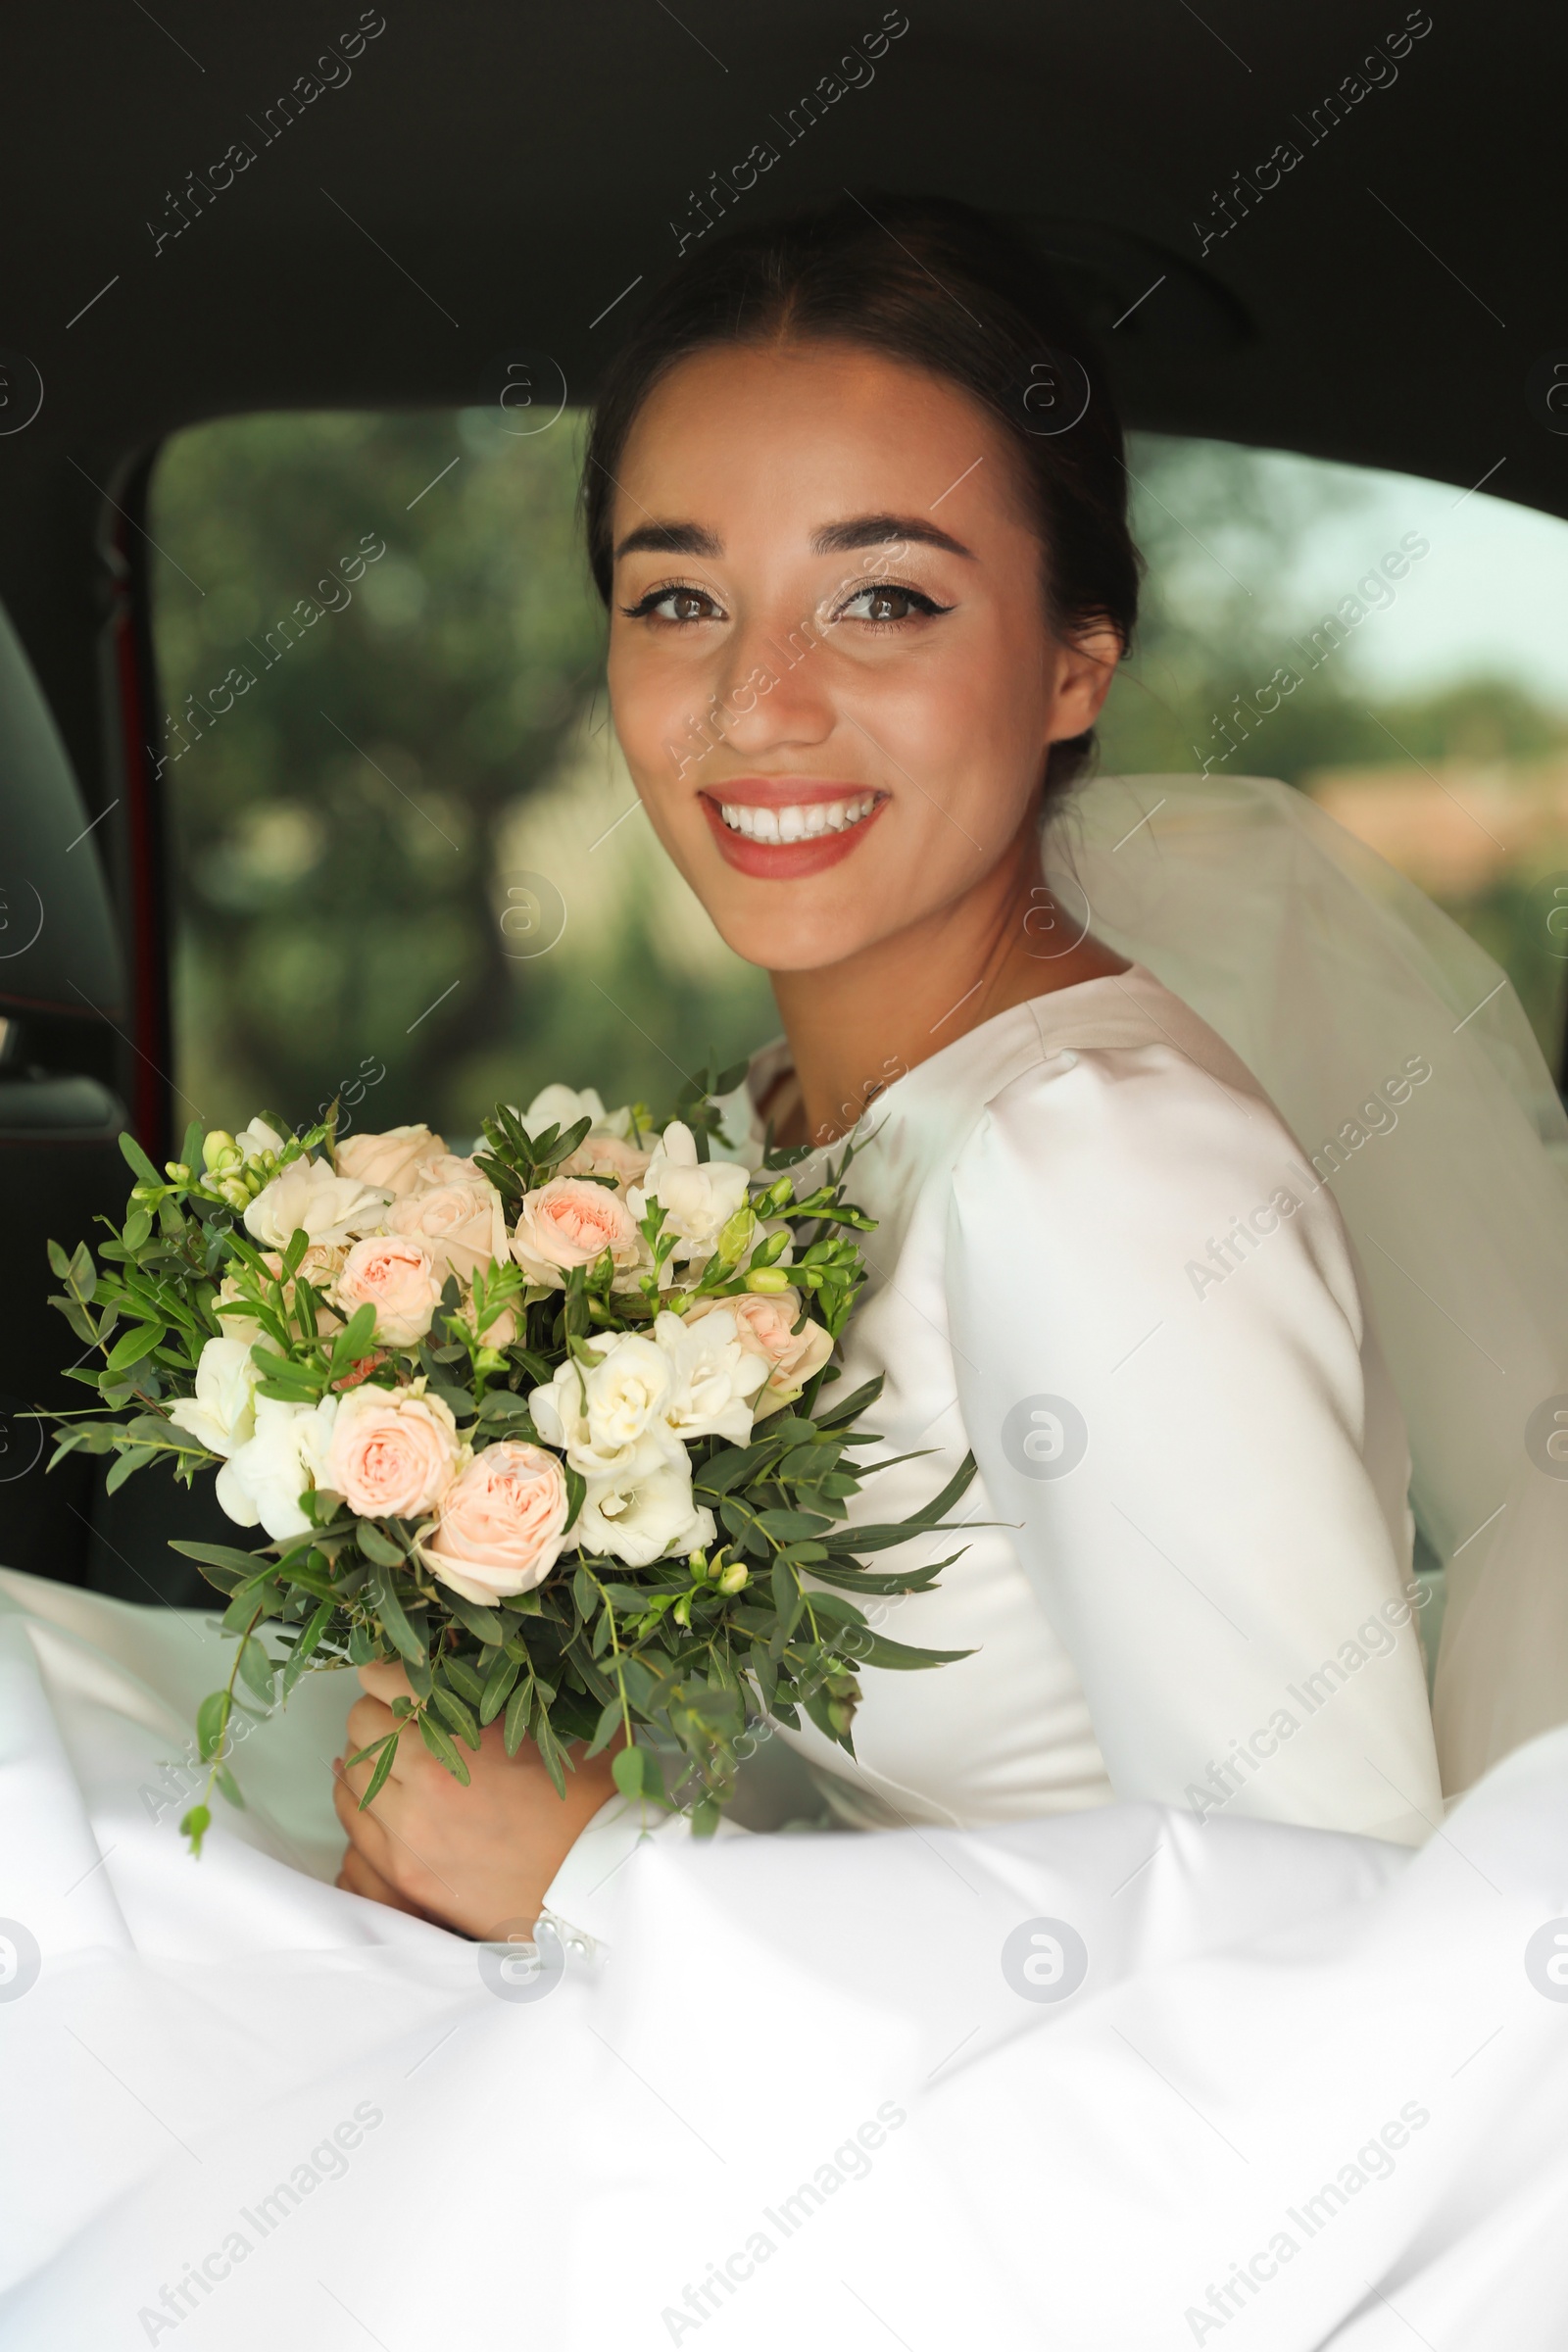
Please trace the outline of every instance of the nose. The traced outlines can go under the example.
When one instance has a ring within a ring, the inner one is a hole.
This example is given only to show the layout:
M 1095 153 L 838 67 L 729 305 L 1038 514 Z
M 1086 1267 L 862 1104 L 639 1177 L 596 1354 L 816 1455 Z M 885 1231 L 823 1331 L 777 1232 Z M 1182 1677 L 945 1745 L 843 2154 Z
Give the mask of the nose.
M 837 721 L 830 663 L 823 642 L 823 625 L 814 614 L 805 617 L 793 612 L 755 617 L 739 626 L 728 640 L 706 721 L 707 732 L 717 735 L 736 757 L 760 759 L 782 751 L 819 746 L 831 736 Z

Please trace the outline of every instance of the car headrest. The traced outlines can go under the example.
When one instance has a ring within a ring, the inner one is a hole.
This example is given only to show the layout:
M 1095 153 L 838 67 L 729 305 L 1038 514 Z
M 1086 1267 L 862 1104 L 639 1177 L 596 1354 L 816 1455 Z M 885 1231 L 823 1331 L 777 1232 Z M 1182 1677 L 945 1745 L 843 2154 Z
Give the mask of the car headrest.
M 67 751 L 32 667 L 8 616 L 0 607 L 0 1012 L 123 1016 L 125 993 L 124 971 L 115 916 L 83 802 Z

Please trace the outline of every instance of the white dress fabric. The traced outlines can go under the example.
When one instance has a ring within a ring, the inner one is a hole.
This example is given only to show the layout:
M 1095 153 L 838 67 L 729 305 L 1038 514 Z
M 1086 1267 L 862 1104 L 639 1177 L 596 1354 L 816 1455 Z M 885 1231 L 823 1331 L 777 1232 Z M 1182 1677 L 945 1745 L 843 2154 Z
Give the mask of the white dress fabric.
M 851 1519 L 897 1519 L 940 1491 L 972 1448 L 981 1470 L 958 1510 L 965 1527 L 887 1555 L 899 1567 L 961 1552 L 933 1592 L 878 1605 L 872 1621 L 898 1641 L 974 1654 L 930 1672 L 865 1674 L 853 1761 L 811 1726 L 782 1737 L 806 1758 L 835 1817 L 857 1827 L 1016 1821 L 1136 1797 L 1417 1843 L 1443 1814 L 1413 1584 L 1404 1430 L 1333 1196 L 1250 1076 L 1217 1035 L 1138 966 L 1014 1006 L 896 1079 L 861 1121 L 850 1192 L 877 1220 L 839 1394 L 881 1372 L 887 1385 L 869 1419 L 886 1440 L 868 1458 L 916 1456 L 867 1479 Z M 611 1863 L 610 1823 L 634 1842 L 637 1819 L 614 1801 L 551 1890 L 550 1906 L 594 1931 L 593 1889 Z M 748 1100 L 729 1116 L 757 1144 L 756 1115 Z M 752 1074 L 760 1094 L 780 1066 L 773 1053 Z
M 430 2342 L 567 2345 L 584 2352 L 695 2343 L 781 2352 L 1057 2344 L 1138 2352 L 1230 2343 L 1270 2352 L 1556 2352 L 1567 2334 L 1568 1732 L 1546 1736 L 1492 1773 L 1422 1848 L 1140 1802 L 982 1830 L 649 1841 L 612 1873 L 602 1955 L 478 1946 L 332 1887 L 339 1843 L 326 1774 L 353 1689 L 324 1676 L 240 1747 L 247 1812 L 222 1811 L 196 1865 L 174 1831 L 196 1779 L 186 1726 L 223 1646 L 199 1613 L 138 1608 L 10 1574 L 0 1577 L 0 2336 L 3 2352 L 139 2352 L 147 2344 L 238 2352 L 411 2352 Z
M 1243 2348 L 1556 2347 L 1567 2327 L 1568 1731 L 1517 1750 L 1444 1818 L 1411 1592 L 1404 1431 L 1388 1368 L 1410 1340 L 1295 1135 L 1221 1039 L 1222 986 L 1198 1016 L 1143 968 L 1017 1007 L 898 1080 L 875 1107 L 852 1189 L 881 1220 L 846 1382 L 883 1369 L 886 1451 L 930 1450 L 869 1482 L 858 1515 L 889 1518 L 931 1494 L 971 1445 L 982 1467 L 939 1590 L 889 1608 L 893 1637 L 978 1654 L 928 1674 L 864 1673 L 855 1764 L 812 1734 L 767 1743 L 760 1784 L 789 1749 L 841 1820 L 901 1826 L 857 1835 L 646 1837 L 611 1807 L 572 1849 L 534 1949 L 476 1944 L 338 1891 L 328 1768 L 355 1687 L 312 1677 L 235 1757 L 249 1808 L 220 1815 L 198 1865 L 174 1827 L 197 1785 L 188 1727 L 226 1651 L 203 1613 L 141 1609 L 0 1574 L 0 2345 L 75 2352 L 182 2339 L 230 2351 L 517 2339 L 608 2352 L 704 2337 L 760 2347 L 1065 2343 L 1141 2352 L 1232 2336 Z M 1419 1393 L 1416 1502 L 1445 1489 Z

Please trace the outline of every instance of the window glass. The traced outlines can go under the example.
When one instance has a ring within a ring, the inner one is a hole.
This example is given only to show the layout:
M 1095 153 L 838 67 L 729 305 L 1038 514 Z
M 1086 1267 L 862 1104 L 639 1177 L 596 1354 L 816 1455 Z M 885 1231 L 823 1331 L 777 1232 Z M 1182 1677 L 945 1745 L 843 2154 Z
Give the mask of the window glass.
M 551 1079 L 663 1102 L 710 1053 L 732 1060 L 776 1027 L 765 979 L 723 947 L 653 840 L 606 720 L 603 615 L 588 584 L 573 512 L 582 421 L 495 412 L 256 416 L 204 424 L 169 441 L 153 477 L 154 625 L 164 706 L 154 749 L 165 762 L 176 888 L 176 1046 L 180 1113 L 229 1125 L 263 1104 L 297 1122 L 339 1093 L 362 1127 L 426 1117 L 463 1140 L 497 1098 L 522 1102 Z M 1473 492 L 1216 443 L 1135 436 L 1130 455 L 1136 526 L 1150 567 L 1139 649 L 1117 678 L 1102 732 L 1104 767 L 1272 775 L 1302 788 L 1446 906 L 1503 964 L 1554 1058 L 1568 943 L 1568 654 L 1552 621 L 1568 564 L 1568 527 L 1497 498 L 1503 475 Z
M 179 1114 L 229 1126 L 264 1104 L 295 1123 L 340 1093 L 362 1128 L 424 1118 L 462 1140 L 497 1099 L 523 1103 L 546 1082 L 596 1085 L 610 1103 L 642 1096 L 662 1107 L 710 1051 L 730 1060 L 775 1027 L 766 980 L 724 948 L 652 839 L 606 720 L 603 614 L 588 583 L 574 517 L 579 420 L 519 433 L 503 413 L 407 416 L 263 416 L 200 426 L 167 444 L 153 483 L 155 631 L 176 898 L 175 1025 Z
M 1497 467 L 1476 491 L 1224 444 L 1136 436 L 1130 453 L 1135 527 L 1150 567 L 1139 650 L 1116 682 L 1102 731 L 1102 763 L 1113 768 L 1260 774 L 1298 785 L 1445 906 L 1507 970 L 1554 1067 L 1568 972 L 1568 646 L 1558 620 L 1568 569 L 1568 525 L 1494 496 L 1507 476 Z

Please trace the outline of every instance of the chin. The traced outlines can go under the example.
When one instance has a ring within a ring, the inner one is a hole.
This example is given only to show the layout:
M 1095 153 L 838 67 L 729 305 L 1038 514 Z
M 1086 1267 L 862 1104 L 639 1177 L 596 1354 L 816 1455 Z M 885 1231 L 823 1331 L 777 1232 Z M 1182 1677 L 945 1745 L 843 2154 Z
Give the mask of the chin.
M 732 891 L 725 891 L 707 900 L 707 910 L 727 947 L 752 964 L 773 973 L 818 970 L 842 962 L 872 943 L 877 933 L 864 925 L 864 907 L 811 905 L 803 886 L 777 885 L 738 903 Z

